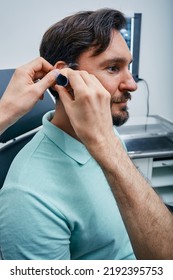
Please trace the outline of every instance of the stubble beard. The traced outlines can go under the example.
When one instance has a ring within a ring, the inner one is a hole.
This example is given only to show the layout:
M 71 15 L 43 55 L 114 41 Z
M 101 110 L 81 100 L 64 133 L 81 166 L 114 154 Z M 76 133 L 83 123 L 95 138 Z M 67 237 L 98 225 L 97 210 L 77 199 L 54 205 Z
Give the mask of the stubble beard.
M 122 125 L 127 122 L 128 118 L 129 120 L 129 116 L 128 107 L 126 106 L 124 106 L 119 113 L 113 115 L 112 117 L 113 125 L 117 126 L 118 127 Z
M 127 105 L 125 105 L 119 109 L 119 111 L 113 113 L 112 116 L 113 125 L 118 126 L 120 126 L 124 124 L 129 118 L 129 114 Z M 112 97 L 111 104 L 112 105 L 113 103 L 117 104 L 115 103 L 128 102 L 126 101 L 131 100 L 131 96 L 130 92 L 127 91 L 125 92 L 120 96 L 119 97 L 117 96 L 113 98 Z

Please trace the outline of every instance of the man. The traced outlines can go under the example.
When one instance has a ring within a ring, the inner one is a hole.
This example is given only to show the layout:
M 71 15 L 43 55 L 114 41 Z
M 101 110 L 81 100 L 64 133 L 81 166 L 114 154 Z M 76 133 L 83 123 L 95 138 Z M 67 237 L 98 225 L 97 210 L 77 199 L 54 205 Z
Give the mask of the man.
M 41 57 L 32 61 L 27 64 L 20 67 L 16 70 L 9 84 L 0 101 L 0 134 L 4 132 L 8 127 L 14 123 L 21 117 L 25 114 L 32 109 L 32 108 L 41 97 L 46 89 L 55 83 L 56 78 L 59 73 L 55 70 L 53 70 L 53 66 L 42 58 Z M 36 83 L 33 82 L 39 79 L 42 79 Z
M 135 259 L 129 239 L 115 200 L 102 170 L 80 141 L 71 123 L 61 100 L 57 100 L 56 112 L 51 112 L 43 118 L 43 128 L 25 148 L 18 154 L 11 167 L 5 183 L 1 191 L 0 200 L 0 210 L 1 256 L 5 259 Z M 50 28 L 44 35 L 40 48 L 40 54 L 51 64 L 62 72 L 69 66 L 75 65 L 75 71 L 69 68 L 71 87 L 76 89 L 79 93 L 105 95 L 109 101 L 109 112 L 111 102 L 111 111 L 114 124 L 121 125 L 128 119 L 127 102 L 131 96 L 129 92 L 136 90 L 136 85 L 128 69 L 129 64 L 132 58 L 127 46 L 120 32 L 125 23 L 124 17 L 119 11 L 108 9 L 104 9 L 93 12 L 89 11 L 79 13 L 64 19 Z M 58 98 L 57 92 L 61 88 L 56 85 L 50 90 Z M 74 93 L 69 85 L 68 90 L 73 98 Z M 100 116 L 104 115 L 104 107 L 103 110 L 99 112 Z M 87 117 L 83 111 L 83 118 Z M 80 104 L 80 94 L 78 100 Z
M 58 89 L 60 98 L 63 103 L 75 132 L 102 168 L 108 181 L 116 200 L 132 243 L 133 248 L 137 259 L 173 259 L 173 215 L 169 211 L 149 184 L 141 175 L 133 164 L 128 155 L 122 146 L 119 138 L 113 133 L 110 105 L 111 96 L 106 92 L 102 92 L 102 96 L 96 91 L 89 94 L 89 90 L 85 92 L 78 91 L 78 84 L 73 83 L 73 76 L 71 72 L 64 70 L 63 74 L 68 77 L 73 87 L 75 98 L 73 99 L 67 90 L 61 87 Z

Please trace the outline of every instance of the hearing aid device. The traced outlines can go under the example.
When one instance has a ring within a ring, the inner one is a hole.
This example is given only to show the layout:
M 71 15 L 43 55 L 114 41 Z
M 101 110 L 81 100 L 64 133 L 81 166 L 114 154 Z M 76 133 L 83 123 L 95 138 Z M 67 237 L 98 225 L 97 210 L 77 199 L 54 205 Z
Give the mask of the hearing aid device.
M 59 74 L 56 79 L 56 83 L 61 86 L 66 87 L 67 87 L 67 86 L 69 83 L 69 81 L 67 77 L 61 74 Z
M 66 87 L 69 85 L 69 81 L 67 77 L 61 74 L 59 74 L 56 79 L 56 83 L 61 86 Z M 69 62 L 68 67 L 74 70 L 76 70 L 78 66 L 78 64 L 76 63 L 70 63 Z

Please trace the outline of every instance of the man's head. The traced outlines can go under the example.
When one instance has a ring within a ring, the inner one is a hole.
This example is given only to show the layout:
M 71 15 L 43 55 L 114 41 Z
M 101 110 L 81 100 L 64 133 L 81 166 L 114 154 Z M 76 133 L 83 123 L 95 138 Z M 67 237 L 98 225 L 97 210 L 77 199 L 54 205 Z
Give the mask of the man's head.
M 57 67 L 61 64 L 65 67 L 72 63 L 76 63 L 79 70 L 85 70 L 90 73 L 95 75 L 106 89 L 111 93 L 111 105 L 113 120 L 114 124 L 118 126 L 124 123 L 128 119 L 128 115 L 126 102 L 130 97 L 129 91 L 132 91 L 136 89 L 136 85 L 128 69 L 129 64 L 132 58 L 125 42 L 119 31 L 125 26 L 126 22 L 125 18 L 121 12 L 111 9 L 100 9 L 102 10 L 80 12 L 67 17 L 50 27 L 44 35 L 40 47 L 40 55 Z M 50 91 L 54 94 L 53 90 Z

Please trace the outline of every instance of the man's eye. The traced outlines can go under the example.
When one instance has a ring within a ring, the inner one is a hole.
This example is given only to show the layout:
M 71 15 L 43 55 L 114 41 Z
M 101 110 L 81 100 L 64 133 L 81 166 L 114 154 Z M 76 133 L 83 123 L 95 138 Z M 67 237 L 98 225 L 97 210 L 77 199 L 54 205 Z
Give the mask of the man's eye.
M 118 72 L 119 71 L 119 67 L 115 66 L 111 66 L 107 68 L 109 72 Z

